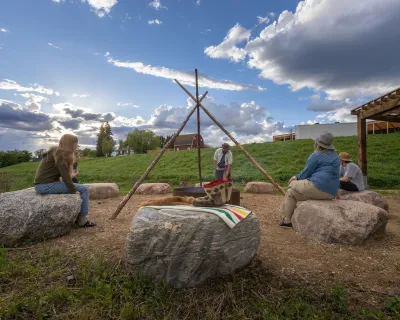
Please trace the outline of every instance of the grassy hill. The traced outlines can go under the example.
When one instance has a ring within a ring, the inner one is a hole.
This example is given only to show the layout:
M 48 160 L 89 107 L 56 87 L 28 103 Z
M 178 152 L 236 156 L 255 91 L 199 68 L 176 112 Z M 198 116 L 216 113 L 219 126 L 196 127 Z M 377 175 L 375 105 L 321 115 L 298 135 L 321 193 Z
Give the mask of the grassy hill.
M 245 149 L 255 158 L 278 183 L 285 185 L 290 177 L 301 171 L 309 154 L 313 151 L 313 142 L 309 140 L 298 140 L 296 141 L 250 144 L 244 145 Z M 123 193 L 129 190 L 133 184 L 143 173 L 155 157 L 155 154 L 134 155 L 121 157 L 84 159 L 79 162 L 79 182 L 85 183 L 98 182 L 116 182 Z M 395 189 L 400 189 L 400 134 L 392 134 L 388 135 L 374 135 L 368 136 L 367 150 L 368 154 L 369 185 L 374 188 Z M 194 182 L 198 181 L 197 164 L 197 151 L 166 152 L 148 178 L 146 182 L 167 182 L 173 185 L 178 185 L 181 181 Z M 247 180 L 266 180 L 254 165 L 246 158 L 242 152 L 235 147 L 233 151 L 233 168 L 232 173 L 234 181 L 239 182 L 243 178 Z M 9 172 L 17 176 L 12 188 L 16 190 L 32 186 L 34 176 L 38 163 L 25 163 L 0 169 L 0 172 Z M 348 151 L 355 159 L 357 154 L 357 137 L 337 137 L 334 144 L 338 152 Z M 214 175 L 212 160 L 214 149 L 202 149 L 202 173 L 205 181 L 213 179 Z

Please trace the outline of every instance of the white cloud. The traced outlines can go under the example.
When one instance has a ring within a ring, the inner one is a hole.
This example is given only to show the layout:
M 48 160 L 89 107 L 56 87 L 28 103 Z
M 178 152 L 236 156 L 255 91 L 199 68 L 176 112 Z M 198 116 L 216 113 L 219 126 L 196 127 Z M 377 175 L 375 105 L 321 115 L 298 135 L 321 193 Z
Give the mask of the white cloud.
M 265 17 L 257 16 L 257 20 L 258 20 L 257 26 L 258 26 L 265 23 L 266 24 L 268 24 L 270 20 L 268 17 Z
M 306 0 L 299 3 L 295 12 L 283 11 L 279 16 L 278 21 L 266 27 L 257 38 L 248 42 L 245 48 L 250 58 L 248 63 L 249 67 L 260 70 L 261 77 L 271 80 L 278 84 L 287 84 L 295 91 L 304 88 L 309 88 L 327 93 L 330 99 L 341 99 L 355 97 L 373 96 L 387 92 L 397 86 L 400 81 L 400 75 L 394 67 L 398 60 L 397 53 L 400 48 L 398 41 L 392 41 L 400 37 L 400 29 L 398 25 L 400 6 L 399 0 L 384 0 L 380 1 L 370 0 L 359 1 L 337 0 Z M 385 43 L 385 51 L 374 48 L 375 43 Z
M 155 24 L 159 25 L 162 24 L 162 21 L 161 21 L 157 19 L 153 20 L 149 20 L 148 23 L 150 25 Z
M 12 80 L 6 79 L 2 79 L 4 80 L 0 80 L 0 90 L 11 90 L 19 92 L 36 92 L 41 94 L 52 95 L 60 96 L 60 93 L 51 89 L 49 89 L 37 84 L 34 84 L 29 87 L 24 87 L 20 85 L 16 82 Z
M 88 3 L 99 17 L 101 18 L 110 13 L 111 9 L 117 4 L 118 0 L 81 0 L 83 1 L 87 1 Z
M 205 34 L 211 32 L 211 29 L 206 29 L 206 30 L 201 32 L 201 34 Z
M 164 67 L 154 67 L 150 65 L 145 65 L 141 62 L 123 62 L 112 58 L 109 53 L 107 56 L 107 61 L 117 67 L 128 68 L 133 70 L 138 73 L 145 74 L 168 79 L 178 79 L 182 84 L 191 86 L 195 86 L 194 77 L 194 73 L 171 69 Z M 199 74 L 199 86 L 203 87 L 226 90 L 237 91 L 247 90 L 258 91 L 264 91 L 267 89 L 257 86 L 249 85 L 235 82 L 228 80 L 216 80 L 204 74 Z
M 274 12 L 270 12 L 268 15 L 272 18 L 274 18 L 276 15 L 276 13 Z
M 66 0 L 51 0 L 56 3 L 64 2 Z
M 41 103 L 43 102 L 47 102 L 50 100 L 46 97 L 37 95 L 30 93 L 24 93 L 19 95 L 21 96 L 28 99 L 25 103 L 29 111 L 35 112 L 39 112 L 41 107 Z
M 4 28 L 0 28 L 0 31 L 4 33 L 9 33 L 9 30 L 8 30 Z
M 224 38 L 223 42 L 216 46 L 210 46 L 205 49 L 205 54 L 212 58 L 219 59 L 229 59 L 234 62 L 238 62 L 242 60 L 246 57 L 246 51 L 242 48 L 237 47 L 237 45 L 245 41 L 249 40 L 251 35 L 251 31 L 244 28 L 237 23 L 234 27 L 229 30 L 228 35 Z
M 134 104 L 133 102 L 129 102 L 125 103 L 118 102 L 117 106 L 126 107 L 140 108 L 139 106 Z
M 86 98 L 90 96 L 87 94 L 75 94 L 75 92 L 72 96 L 75 98 Z
M 150 6 L 157 10 L 163 9 L 167 9 L 167 7 L 162 5 L 160 0 L 155 0 L 151 2 L 150 1 L 149 6 Z
M 196 0 L 196 4 L 199 5 L 201 4 L 201 0 Z
M 55 45 L 49 42 L 48 45 L 53 48 L 61 50 L 61 47 Z

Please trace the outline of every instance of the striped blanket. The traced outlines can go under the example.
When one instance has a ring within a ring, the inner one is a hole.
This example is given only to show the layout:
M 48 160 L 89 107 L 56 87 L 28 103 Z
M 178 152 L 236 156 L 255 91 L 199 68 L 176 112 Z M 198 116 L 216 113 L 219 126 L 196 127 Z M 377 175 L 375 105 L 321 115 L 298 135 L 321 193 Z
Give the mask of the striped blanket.
M 160 210 L 164 209 L 168 209 L 190 211 L 205 212 L 214 214 L 221 218 L 227 225 L 231 228 L 235 227 L 238 223 L 247 217 L 252 211 L 242 207 L 228 204 L 220 207 L 199 207 L 179 205 L 169 206 L 153 206 L 141 207 L 144 208 L 151 208 Z

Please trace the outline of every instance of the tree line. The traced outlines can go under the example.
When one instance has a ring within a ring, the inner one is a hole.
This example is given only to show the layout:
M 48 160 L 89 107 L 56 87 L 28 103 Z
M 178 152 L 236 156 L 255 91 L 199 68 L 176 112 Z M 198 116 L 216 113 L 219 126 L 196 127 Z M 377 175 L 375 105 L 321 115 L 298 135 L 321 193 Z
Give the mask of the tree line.
M 157 148 L 163 148 L 174 135 L 156 135 L 152 130 L 143 130 L 135 129 L 127 135 L 126 139 L 120 139 L 117 144 L 113 137 L 112 129 L 110 124 L 107 122 L 100 126 L 96 142 L 96 149 L 86 148 L 79 150 L 81 156 L 85 158 L 88 157 L 110 157 L 117 147 L 120 149 L 127 148 L 129 153 L 142 154 Z M 41 160 L 46 149 L 41 148 L 35 151 L 34 154 L 26 150 L 0 151 L 0 168 L 9 166 L 24 162 Z

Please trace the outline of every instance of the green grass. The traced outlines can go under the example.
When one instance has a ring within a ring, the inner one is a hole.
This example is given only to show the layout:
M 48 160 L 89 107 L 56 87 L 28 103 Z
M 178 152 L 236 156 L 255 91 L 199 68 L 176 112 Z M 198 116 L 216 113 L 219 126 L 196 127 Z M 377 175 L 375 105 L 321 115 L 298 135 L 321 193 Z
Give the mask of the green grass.
M 312 287 L 307 283 L 296 282 L 291 279 L 281 279 L 266 271 L 257 260 L 231 277 L 212 281 L 198 288 L 177 290 L 162 282 L 155 282 L 148 278 L 134 273 L 122 262 L 111 263 L 101 256 L 84 258 L 47 248 L 45 244 L 41 248 L 34 250 L 18 250 L 0 249 L 0 319 L 169 319 L 331 319 L 400 319 L 400 298 L 391 298 L 382 303 L 381 309 L 364 306 L 365 296 L 358 298 L 349 298 L 347 290 L 342 286 L 327 287 L 317 286 Z
M 311 140 L 297 140 L 284 142 L 264 143 L 244 145 L 245 148 L 274 179 L 280 184 L 285 185 L 291 177 L 301 171 L 309 154 L 313 151 L 313 144 Z M 102 182 L 116 182 L 123 193 L 127 192 L 155 158 L 156 154 L 133 155 L 123 157 L 83 159 L 79 164 L 79 181 L 83 183 Z M 388 135 L 369 135 L 367 144 L 369 185 L 373 188 L 382 189 L 400 189 L 400 167 L 398 163 L 400 152 L 400 134 L 390 134 Z M 182 181 L 194 182 L 198 181 L 197 164 L 197 151 L 181 151 L 177 152 L 167 152 L 147 178 L 146 182 L 167 182 L 173 185 L 177 185 Z M 239 182 L 243 178 L 247 180 L 267 180 L 236 146 L 233 150 L 233 166 L 232 173 L 234 181 Z M 12 188 L 16 190 L 32 186 L 34 176 L 38 163 L 24 163 L 1 169 L 0 170 L 19 175 Z M 214 174 L 212 160 L 214 149 L 202 149 L 202 172 L 204 181 L 214 179 Z M 355 159 L 357 154 L 357 137 L 339 137 L 334 139 L 337 151 L 348 151 Z

